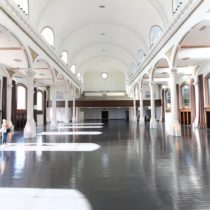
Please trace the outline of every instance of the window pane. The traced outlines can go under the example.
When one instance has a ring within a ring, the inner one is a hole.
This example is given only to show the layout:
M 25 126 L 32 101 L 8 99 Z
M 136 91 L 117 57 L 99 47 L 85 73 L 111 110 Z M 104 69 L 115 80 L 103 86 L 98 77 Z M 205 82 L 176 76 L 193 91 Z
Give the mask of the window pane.
M 45 39 L 51 46 L 54 46 L 54 34 L 51 28 L 47 27 L 46 27 L 42 30 L 41 34 Z
M 17 89 L 17 109 L 20 110 L 25 110 L 26 108 L 26 88 L 22 86 L 18 86 Z
M 37 94 L 37 110 L 42 111 L 43 109 L 43 96 L 42 92 L 38 91 Z
M 68 63 L 68 55 L 66 51 L 63 51 L 60 56 L 62 61 L 66 64 Z
M 185 107 L 189 107 L 190 105 L 190 89 L 188 85 L 184 85 L 182 88 L 182 94 L 183 106 Z
M 162 33 L 162 29 L 158 26 L 154 26 L 151 28 L 150 35 L 150 41 L 151 47 L 158 41 Z
M 73 65 L 71 67 L 72 74 L 73 72 L 75 75 L 76 71 L 76 67 L 77 66 Z

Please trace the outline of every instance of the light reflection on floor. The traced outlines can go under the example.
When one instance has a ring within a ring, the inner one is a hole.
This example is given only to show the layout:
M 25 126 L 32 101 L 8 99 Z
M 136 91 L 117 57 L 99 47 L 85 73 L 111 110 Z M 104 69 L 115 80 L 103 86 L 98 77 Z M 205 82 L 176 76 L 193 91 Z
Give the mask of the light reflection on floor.
M 0 188 L 0 205 L 2 210 L 25 210 L 23 209 L 32 210 L 87 210 L 93 210 L 89 202 L 85 196 L 80 192 L 76 190 L 65 190 L 55 189 L 57 190 L 49 189 L 36 189 L 30 188 L 32 189 L 18 188 Z
M 63 132 L 43 132 L 36 135 L 39 136 L 56 136 L 67 135 L 65 136 L 72 135 L 98 135 L 102 134 L 102 132 L 94 131 L 75 131 L 71 132 L 65 131 L 61 131 Z
M 80 129 L 91 129 L 95 128 L 96 129 L 103 128 L 103 126 L 93 126 L 95 125 L 91 126 L 89 126 L 83 125 L 85 126 L 79 125 L 75 125 L 71 126 L 58 126 L 58 129 L 70 129 L 68 128 L 73 129 L 75 128 Z
M 70 123 L 68 124 L 64 124 L 67 125 L 104 125 L 104 123 Z
M 66 151 L 89 152 L 94 151 L 99 149 L 101 147 L 97 144 L 93 143 L 51 143 L 43 144 L 25 143 L 16 143 L 12 144 L 2 145 L 0 148 L 1 151 L 17 151 L 21 150 L 26 151 Z

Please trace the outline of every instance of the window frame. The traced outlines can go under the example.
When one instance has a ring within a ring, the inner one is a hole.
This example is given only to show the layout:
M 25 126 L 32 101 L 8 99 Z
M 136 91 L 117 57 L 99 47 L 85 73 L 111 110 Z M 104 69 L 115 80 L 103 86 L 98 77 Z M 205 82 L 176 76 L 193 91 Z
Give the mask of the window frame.
M 60 56 L 61 60 L 65 63 L 64 64 L 68 65 L 68 51 L 67 50 L 63 50 L 60 54 Z M 65 53 L 66 53 L 66 60 L 65 62 L 62 58 L 62 54 Z
M 17 86 L 16 95 L 17 93 L 17 99 L 16 103 L 17 103 L 16 107 L 18 111 L 26 111 L 27 109 L 27 99 L 28 95 L 27 92 L 28 92 L 27 88 L 24 84 L 20 83 L 18 83 Z M 24 87 L 25 89 L 25 96 L 26 94 L 25 99 L 25 109 L 18 109 L 18 88 L 20 87 Z
M 42 114 L 44 110 L 44 95 L 42 90 L 38 89 L 37 92 L 37 114 Z M 38 107 L 38 93 L 41 93 L 42 95 L 42 110 L 39 110 Z
M 55 48 L 55 34 L 53 28 L 49 26 L 44 26 L 46 27 L 43 27 L 40 33 L 43 38 L 46 42 L 47 44 L 53 48 Z M 48 43 L 47 37 L 46 39 L 43 34 L 42 34 L 45 29 L 50 29 L 52 33 L 53 37 L 53 43 L 52 45 L 49 41 Z
M 191 107 L 191 91 L 189 82 L 185 82 L 187 81 L 183 82 L 180 86 L 180 103 L 181 101 L 180 105 L 182 109 L 190 109 Z M 182 90 L 184 86 L 188 86 L 189 88 L 189 106 L 184 106 L 184 102 L 183 104 L 184 101 L 183 100 Z
M 163 33 L 163 32 L 162 28 L 158 25 L 155 25 L 151 26 L 149 35 L 149 39 L 150 49 L 157 43 Z M 151 39 L 152 37 L 152 32 L 153 28 L 159 28 L 161 32 L 161 33 L 156 41 L 154 42 L 155 41 Z

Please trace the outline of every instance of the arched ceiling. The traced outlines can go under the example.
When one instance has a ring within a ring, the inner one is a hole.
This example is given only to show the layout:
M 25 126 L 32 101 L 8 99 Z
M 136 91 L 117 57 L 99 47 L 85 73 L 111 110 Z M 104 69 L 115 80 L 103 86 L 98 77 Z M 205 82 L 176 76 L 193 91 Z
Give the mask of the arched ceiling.
M 46 26 L 52 27 L 55 33 L 55 49 L 58 54 L 64 50 L 68 50 L 70 65 L 74 63 L 79 66 L 92 59 L 94 61 L 96 57 L 109 57 L 108 61 L 118 60 L 121 65 L 118 69 L 121 69 L 121 66 L 127 66 L 127 70 L 125 72 L 129 73 L 131 64 L 132 62 L 137 63 L 137 53 L 140 48 L 147 52 L 149 48 L 149 34 L 151 26 L 158 25 L 163 29 L 170 19 L 172 15 L 172 1 L 165 0 L 159 1 L 161 0 L 137 0 L 127 1 L 117 0 L 111 1 L 99 0 L 58 0 L 29 0 L 29 5 L 30 9 L 29 16 L 30 19 L 39 31 Z M 98 66 L 98 60 L 97 63 L 91 62 L 93 66 Z M 83 64 L 83 71 L 86 71 Z

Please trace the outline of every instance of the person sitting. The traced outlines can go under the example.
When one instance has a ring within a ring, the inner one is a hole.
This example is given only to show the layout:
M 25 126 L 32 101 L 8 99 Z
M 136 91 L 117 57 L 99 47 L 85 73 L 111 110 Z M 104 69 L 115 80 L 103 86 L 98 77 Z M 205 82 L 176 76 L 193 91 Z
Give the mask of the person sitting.
M 3 118 L 2 129 L 1 127 L 2 137 L 2 144 L 6 144 L 7 140 L 7 136 L 8 132 L 7 131 L 9 128 L 7 121 L 4 119 Z

